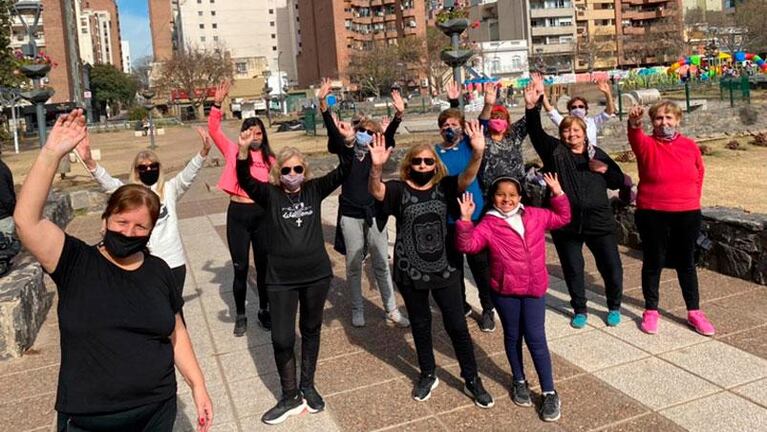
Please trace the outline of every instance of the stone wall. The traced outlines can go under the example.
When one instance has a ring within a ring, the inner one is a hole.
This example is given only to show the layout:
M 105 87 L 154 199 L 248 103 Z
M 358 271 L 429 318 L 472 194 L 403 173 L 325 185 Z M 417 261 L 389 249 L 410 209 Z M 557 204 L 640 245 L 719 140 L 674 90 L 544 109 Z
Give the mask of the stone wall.
M 762 284 L 767 286 L 767 214 L 748 213 L 742 210 L 719 207 L 703 209 L 702 235 L 698 240 L 697 256 L 699 265 L 717 272 Z M 634 222 L 635 206 L 620 208 L 616 208 L 615 213 L 618 224 L 618 237 L 619 243 L 638 249 L 642 247 Z
M 9 358 L 18 357 L 33 344 L 37 334 L 53 302 L 54 292 L 46 288 L 43 278 L 43 271 L 40 265 L 25 249 L 20 254 L 14 257 L 11 271 L 0 279 L 0 360 Z M 63 229 L 73 217 L 73 212 L 70 199 L 68 194 L 53 192 L 49 197 L 45 205 L 44 216 L 54 222 Z

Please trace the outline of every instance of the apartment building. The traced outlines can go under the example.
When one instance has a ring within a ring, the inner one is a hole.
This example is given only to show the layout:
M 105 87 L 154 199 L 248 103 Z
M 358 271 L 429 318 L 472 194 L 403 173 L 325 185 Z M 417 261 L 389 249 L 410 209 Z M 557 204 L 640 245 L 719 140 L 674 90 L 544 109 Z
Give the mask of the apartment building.
M 111 64 L 123 71 L 123 60 L 120 36 L 120 27 L 119 14 L 115 0 L 74 0 L 75 10 L 79 31 L 78 35 L 81 59 L 83 63 L 94 64 Z
M 123 68 L 123 72 L 128 74 L 132 72 L 132 58 L 130 50 L 130 45 L 128 40 L 121 41 L 122 64 Z
M 626 67 L 662 64 L 667 64 L 675 59 L 684 50 L 684 41 L 683 37 L 684 27 L 682 19 L 683 9 L 682 0 L 616 0 L 615 4 L 617 52 L 617 65 Z
M 408 37 L 425 37 L 427 22 L 427 0 L 316 0 L 297 2 L 300 20 L 300 41 L 297 59 L 299 86 L 306 87 L 319 82 L 322 77 L 337 77 L 348 82 L 348 65 L 354 50 L 374 50 L 378 44 L 396 44 L 407 43 Z
M 153 58 L 154 62 L 161 62 L 171 58 L 175 49 L 177 48 L 176 44 L 178 31 L 176 24 L 177 9 L 175 7 L 176 3 L 169 0 L 148 0 L 148 9 L 150 21 L 150 27 L 153 50 Z
M 615 0 L 574 0 L 577 38 L 576 43 L 576 57 L 575 68 L 576 72 L 610 69 L 614 68 L 618 65 L 617 56 L 618 45 L 616 39 L 617 29 L 616 25 Z

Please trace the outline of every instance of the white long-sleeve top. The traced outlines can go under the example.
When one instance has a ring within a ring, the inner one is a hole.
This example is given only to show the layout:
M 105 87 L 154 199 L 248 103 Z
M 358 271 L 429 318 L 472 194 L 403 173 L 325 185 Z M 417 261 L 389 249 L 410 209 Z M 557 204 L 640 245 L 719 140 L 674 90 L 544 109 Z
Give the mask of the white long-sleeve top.
M 176 205 L 178 201 L 189 188 L 203 166 L 205 158 L 197 153 L 181 172 L 171 179 L 165 182 L 159 218 L 152 231 L 148 245 L 150 252 L 154 255 L 162 259 L 172 268 L 176 268 L 186 264 L 185 256 L 179 232 Z M 102 166 L 98 165 L 92 173 L 97 181 L 107 193 L 111 193 L 124 184 L 121 180 L 113 178 Z M 150 188 L 156 192 L 157 183 Z
M 615 114 L 608 114 L 605 110 L 597 115 L 584 118 L 587 130 L 586 131 L 588 143 L 598 147 L 597 136 L 599 131 L 605 123 L 615 116 Z M 558 127 L 564 118 L 555 108 L 547 113 L 552 122 Z

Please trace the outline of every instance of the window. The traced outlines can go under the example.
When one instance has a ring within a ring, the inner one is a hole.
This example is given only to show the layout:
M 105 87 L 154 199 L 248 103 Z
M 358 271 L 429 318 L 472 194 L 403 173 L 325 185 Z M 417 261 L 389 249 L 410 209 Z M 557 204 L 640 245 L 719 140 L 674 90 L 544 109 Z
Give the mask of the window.
M 201 36 L 200 39 L 201 42 L 206 42 L 206 38 L 205 36 Z
M 211 16 L 216 16 L 216 11 L 210 11 Z
M 247 72 L 247 63 L 245 62 L 236 62 L 235 65 L 236 73 L 239 74 L 246 74 Z
M 270 26 L 273 27 L 275 26 L 275 22 L 274 21 L 270 21 Z
M 274 10 L 273 9 L 269 9 L 268 12 L 270 14 L 274 14 Z
M 276 39 L 276 34 L 271 34 L 271 39 Z
M 198 16 L 202 17 L 203 15 L 203 11 L 198 11 Z
M 213 35 L 213 41 L 218 42 L 219 40 L 219 36 L 215 35 L 214 37 Z
M 217 29 L 217 23 L 212 23 L 212 27 L 213 29 Z
M 213 4 L 215 3 L 215 0 L 210 0 L 210 3 Z
M 205 29 L 204 24 L 199 24 L 199 28 L 202 29 L 204 29 L 204 27 Z
M 200 4 L 202 3 L 202 0 L 197 0 L 197 3 Z
M 275 51 L 277 51 L 277 47 L 276 46 L 272 46 L 272 50 Z

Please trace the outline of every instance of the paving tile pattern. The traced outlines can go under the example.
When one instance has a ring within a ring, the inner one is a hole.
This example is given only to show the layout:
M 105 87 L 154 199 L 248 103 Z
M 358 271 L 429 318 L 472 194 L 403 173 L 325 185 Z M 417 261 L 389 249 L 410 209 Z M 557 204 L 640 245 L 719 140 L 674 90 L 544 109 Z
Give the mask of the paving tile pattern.
M 207 168 L 179 204 L 180 227 L 188 260 L 185 316 L 215 407 L 214 431 L 453 431 L 460 430 L 601 431 L 766 430 L 767 416 L 767 293 L 763 287 L 700 269 L 702 307 L 718 328 L 714 339 L 698 335 L 685 326 L 686 313 L 674 272 L 665 270 L 662 277 L 660 334 L 651 337 L 637 330 L 643 307 L 641 291 L 641 253 L 620 248 L 625 272 L 623 321 L 618 327 L 607 327 L 603 284 L 590 254 L 585 252 L 590 316 L 586 329 L 571 329 L 569 299 L 552 243 L 547 249 L 547 264 L 551 276 L 546 327 L 554 367 L 555 383 L 562 400 L 562 419 L 554 424 L 540 421 L 535 409 L 514 406 L 508 395 L 511 375 L 499 322 L 495 333 L 480 332 L 474 319 L 468 319 L 480 372 L 487 389 L 496 397 L 494 409 L 480 410 L 464 393 L 458 365 L 436 307 L 432 330 L 440 384 L 427 402 L 414 402 L 409 395 L 419 371 L 410 330 L 386 326 L 380 296 L 367 278 L 363 281 L 367 327 L 352 328 L 343 258 L 331 249 L 338 200 L 333 195 L 322 205 L 327 246 L 336 275 L 326 304 L 316 385 L 327 401 L 326 411 L 312 415 L 305 413 L 273 428 L 262 424 L 259 417 L 276 402 L 280 392 L 269 334 L 256 326 L 257 298 L 254 271 L 252 267 L 247 311 L 250 327 L 246 337 L 233 338 L 232 272 L 226 241 L 226 197 L 214 189 L 221 168 Z M 51 431 L 55 420 L 54 403 L 59 361 L 57 318 L 53 308 L 33 348 L 24 358 L 0 363 L 0 417 L 5 419 L 3 431 Z M 194 403 L 179 375 L 179 406 L 176 431 L 194 431 Z M 67 231 L 94 244 L 99 240 L 99 215 L 77 217 Z M 540 388 L 529 354 L 525 351 L 525 369 L 537 406 L 540 402 Z M 469 283 L 469 302 L 480 311 L 475 288 Z M 394 238 L 394 223 L 388 224 L 391 244 Z

